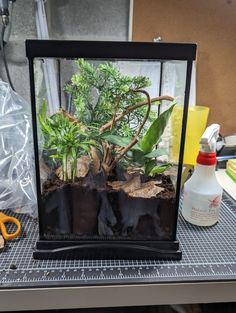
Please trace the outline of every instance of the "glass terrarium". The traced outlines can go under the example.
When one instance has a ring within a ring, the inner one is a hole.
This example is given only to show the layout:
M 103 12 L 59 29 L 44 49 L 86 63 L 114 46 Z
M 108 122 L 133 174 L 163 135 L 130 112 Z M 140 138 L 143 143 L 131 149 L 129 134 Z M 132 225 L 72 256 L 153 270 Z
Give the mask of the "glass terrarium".
M 164 258 L 181 259 L 181 253 L 176 236 L 178 210 L 186 123 L 192 65 L 196 52 L 196 44 L 109 42 L 51 41 L 29 40 L 25 43 L 29 62 L 36 172 L 40 233 L 34 258 Z M 178 104 L 184 105 L 178 161 L 171 158 L 174 140 L 171 135 L 171 126 L 170 119 L 173 108 Z

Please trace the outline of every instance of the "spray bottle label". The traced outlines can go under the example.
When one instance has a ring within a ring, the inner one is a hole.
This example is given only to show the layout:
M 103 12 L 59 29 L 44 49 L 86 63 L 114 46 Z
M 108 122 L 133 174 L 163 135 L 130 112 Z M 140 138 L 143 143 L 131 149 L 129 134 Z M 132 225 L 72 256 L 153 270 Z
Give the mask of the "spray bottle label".
M 223 194 L 200 195 L 194 192 L 195 191 L 185 190 L 184 193 L 184 199 L 183 204 L 182 213 L 185 219 L 194 224 L 202 226 L 209 226 L 214 224 L 218 221 L 219 215 L 219 211 L 222 195 Z

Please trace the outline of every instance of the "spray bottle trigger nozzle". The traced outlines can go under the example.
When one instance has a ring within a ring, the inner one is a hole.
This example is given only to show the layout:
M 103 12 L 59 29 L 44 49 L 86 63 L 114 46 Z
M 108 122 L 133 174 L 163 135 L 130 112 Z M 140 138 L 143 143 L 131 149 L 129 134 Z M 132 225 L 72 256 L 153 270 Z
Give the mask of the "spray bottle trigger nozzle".
M 219 134 L 220 126 L 219 124 L 212 124 L 211 126 L 207 127 L 201 138 L 200 142 L 201 146 L 201 151 L 204 152 L 208 153 L 215 152 L 216 150 L 216 142 Z

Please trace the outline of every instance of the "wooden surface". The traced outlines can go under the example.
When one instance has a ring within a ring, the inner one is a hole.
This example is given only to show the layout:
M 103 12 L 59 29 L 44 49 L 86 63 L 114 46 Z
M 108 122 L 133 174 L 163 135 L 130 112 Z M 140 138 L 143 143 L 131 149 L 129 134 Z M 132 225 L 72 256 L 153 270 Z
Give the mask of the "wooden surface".
M 196 42 L 198 46 L 197 73 L 197 104 L 200 105 L 210 106 L 210 111 L 208 124 L 215 122 L 221 124 L 221 133 L 225 135 L 236 133 L 236 0 L 134 0 L 133 33 L 133 41 L 153 41 L 153 37 L 161 36 L 163 41 L 170 42 Z

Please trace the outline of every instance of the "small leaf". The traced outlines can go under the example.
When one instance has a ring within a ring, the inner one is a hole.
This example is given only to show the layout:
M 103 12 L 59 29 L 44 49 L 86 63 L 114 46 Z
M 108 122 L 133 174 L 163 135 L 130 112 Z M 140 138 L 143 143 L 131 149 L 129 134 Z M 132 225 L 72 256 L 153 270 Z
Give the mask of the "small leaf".
M 71 149 L 71 153 L 72 159 L 76 160 L 75 159 L 77 158 L 76 149 L 74 148 Z
M 150 159 L 159 157 L 165 155 L 167 155 L 167 153 L 166 149 L 162 148 L 161 148 L 154 150 L 151 152 L 147 154 L 145 154 L 145 158 L 146 158 Z
M 175 104 L 173 104 L 170 108 L 161 114 L 151 125 L 143 137 L 141 141 L 140 145 L 142 149 L 145 153 L 148 153 L 152 151 L 154 144 L 155 146 L 162 135 L 167 124 Z
M 88 140 L 90 141 L 83 141 L 83 144 L 94 146 L 96 146 L 94 147 L 98 146 L 98 143 L 93 140 Z
M 142 166 L 144 165 L 146 161 L 144 152 L 140 150 L 136 150 L 132 151 L 132 161 L 136 163 L 137 163 Z
M 50 158 L 60 159 L 64 158 L 62 156 L 57 154 L 52 154 L 54 155 L 50 155 Z
M 154 167 L 155 167 L 157 163 L 156 160 L 153 159 L 145 162 L 145 167 L 144 171 L 145 169 L 145 174 L 149 175 L 149 174 Z
M 125 137 L 127 138 L 125 138 L 120 136 L 114 135 L 107 133 L 105 133 L 101 135 L 102 138 L 107 141 L 113 144 L 118 146 L 125 147 L 129 144 L 132 139 L 130 138 Z
M 77 144 L 77 145 L 87 152 L 90 152 L 90 149 L 88 145 L 81 143 Z
M 155 176 L 157 174 L 161 174 L 166 170 L 172 166 L 172 164 L 168 163 L 169 164 L 165 164 L 153 167 L 149 174 L 151 176 Z
M 38 117 L 40 125 L 41 125 L 42 131 L 50 135 L 51 131 L 50 125 L 49 127 L 47 124 L 40 115 Z
M 132 138 L 119 136 L 118 135 L 114 135 L 107 133 L 105 133 L 101 135 L 102 139 L 106 140 L 111 143 L 118 146 L 122 147 L 126 147 L 132 140 Z M 137 144 L 132 147 L 132 150 L 138 150 L 142 151 L 139 146 L 138 144 Z

